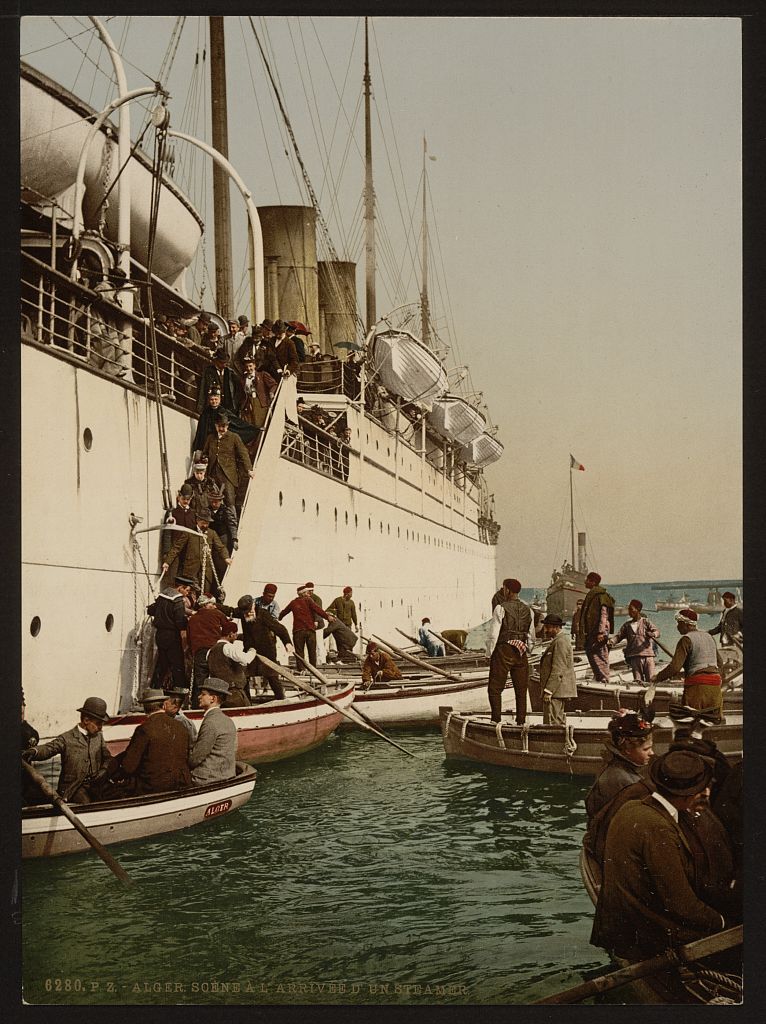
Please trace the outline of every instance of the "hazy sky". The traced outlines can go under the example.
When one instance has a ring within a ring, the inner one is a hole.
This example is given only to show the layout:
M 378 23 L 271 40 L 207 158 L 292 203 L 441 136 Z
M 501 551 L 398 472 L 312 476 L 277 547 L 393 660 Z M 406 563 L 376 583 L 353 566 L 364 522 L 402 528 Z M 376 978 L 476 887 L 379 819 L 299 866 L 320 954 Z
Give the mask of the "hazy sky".
M 497 576 L 516 575 L 528 586 L 542 586 L 569 551 L 569 453 L 587 467 L 574 475 L 577 528 L 587 530 L 591 564 L 606 582 L 741 576 L 741 99 L 740 22 L 736 19 L 379 18 L 372 25 L 376 191 L 383 245 L 378 315 L 400 301 L 390 277 L 397 260 L 413 301 L 419 288 L 411 257 L 419 229 L 417 198 L 424 131 L 437 162 L 428 162 L 429 187 L 437 221 L 433 228 L 434 260 L 445 272 L 433 282 L 436 313 L 448 298 L 451 364 L 469 363 L 473 387 L 482 391 L 505 447 L 504 459 L 486 472 L 502 526 Z M 361 89 L 362 21 L 355 18 L 253 19 L 271 49 L 299 144 L 340 255 L 362 261 L 358 225 L 363 137 L 357 110 Z M 226 18 L 231 159 L 252 189 L 257 204 L 305 202 L 284 157 L 264 73 L 248 19 Z M 94 59 L 108 69 L 102 48 L 85 32 L 72 43 L 49 45 L 88 27 L 84 18 L 25 19 L 21 55 L 98 107 L 108 94 L 105 78 L 92 89 Z M 188 17 L 169 78 L 173 124 L 194 134 L 206 134 L 207 87 L 196 80 L 194 58 L 204 48 L 205 19 Z M 108 27 L 130 61 L 153 78 L 158 74 L 176 18 L 110 18 Z M 235 194 L 237 278 L 244 268 L 244 230 Z M 147 77 L 128 64 L 128 86 L 146 85 Z M 205 193 L 191 194 L 210 222 Z M 179 181 L 191 163 L 177 150 Z M 331 181 L 318 153 L 330 153 Z M 212 239 L 205 257 L 212 271 Z

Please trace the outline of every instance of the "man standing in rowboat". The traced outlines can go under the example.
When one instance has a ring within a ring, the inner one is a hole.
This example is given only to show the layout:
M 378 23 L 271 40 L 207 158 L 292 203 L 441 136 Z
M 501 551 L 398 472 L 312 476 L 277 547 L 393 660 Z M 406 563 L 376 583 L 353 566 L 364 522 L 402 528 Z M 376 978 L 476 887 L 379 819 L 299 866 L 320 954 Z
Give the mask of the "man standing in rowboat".
M 652 682 L 661 682 L 684 673 L 683 705 L 699 710 L 715 710 L 721 716 L 723 705 L 720 655 L 714 639 L 706 632 L 697 630 L 698 615 L 693 609 L 685 608 L 676 613 L 677 630 L 681 635 L 671 661 L 653 677 Z
M 632 670 L 633 680 L 648 683 L 655 671 L 654 650 L 652 642 L 660 637 L 660 631 L 646 616 L 642 615 L 642 602 L 638 599 L 632 599 L 628 606 L 629 621 L 624 623 L 609 644 L 610 648 L 625 639 L 625 660 Z
M 601 576 L 595 572 L 590 572 L 584 581 L 588 591 L 583 601 L 577 632 L 578 642 L 585 651 L 596 682 L 608 682 L 610 673 L 608 649 L 609 634 L 614 630 L 614 599 L 601 585 Z
M 725 591 L 722 596 L 724 608 L 718 624 L 712 629 L 708 631 L 709 635 L 714 636 L 720 634 L 722 646 L 730 646 L 734 644 L 734 638 L 743 634 L 743 611 L 736 603 L 736 597 L 731 591 Z
M 539 669 L 539 678 L 543 693 L 543 723 L 564 725 L 566 721 L 565 710 L 567 700 L 577 696 L 577 688 L 574 666 L 572 646 L 570 637 L 562 632 L 563 620 L 555 614 L 547 614 L 542 623 L 544 638 L 550 641 L 541 658 Z
M 528 653 L 534 642 L 534 622 L 531 608 L 518 597 L 522 584 L 515 578 L 504 580 L 502 590 L 506 597 L 496 605 L 492 616 L 487 646 L 490 657 L 488 692 L 492 722 L 501 722 L 502 694 L 509 671 L 514 688 L 516 725 L 524 724 L 526 717 L 529 671 Z

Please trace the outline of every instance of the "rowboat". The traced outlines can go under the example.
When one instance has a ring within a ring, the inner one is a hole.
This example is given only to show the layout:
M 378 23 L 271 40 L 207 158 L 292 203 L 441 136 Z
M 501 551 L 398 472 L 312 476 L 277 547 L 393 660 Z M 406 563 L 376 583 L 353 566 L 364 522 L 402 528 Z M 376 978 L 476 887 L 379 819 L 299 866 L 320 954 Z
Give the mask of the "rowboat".
M 653 1004 L 681 1004 L 740 1003 L 742 998 L 742 976 L 723 973 L 709 969 L 703 962 L 693 963 L 685 964 L 683 970 L 670 969 L 661 973 L 633 980 L 622 991 L 630 994 L 633 1002 Z M 585 889 L 595 908 L 600 889 L 602 877 L 600 866 L 592 854 L 582 846 L 579 861 L 580 871 Z M 621 968 L 629 966 L 630 961 L 614 956 L 615 964 Z
M 577 680 L 577 697 L 570 700 L 569 705 L 572 712 L 626 709 L 636 711 L 643 708 L 647 687 L 633 681 L 630 674 L 610 678 L 610 683 L 603 683 L 587 678 Z M 682 704 L 683 688 L 679 681 L 679 685 L 656 686 L 652 703 L 656 714 L 661 715 L 667 714 L 670 703 Z M 723 712 L 743 712 L 743 690 L 741 684 L 736 688 L 725 688 L 723 692 Z M 529 689 L 531 709 L 536 712 L 542 712 L 542 691 L 537 677 L 531 677 Z
M 468 712 L 476 708 L 487 707 L 487 670 L 479 673 L 472 673 L 461 682 L 452 682 L 442 679 L 412 683 L 398 680 L 387 683 L 373 683 L 369 689 L 357 691 L 352 705 L 377 725 L 384 727 L 439 726 L 439 708 L 447 702 L 457 710 Z M 502 709 L 509 712 L 515 708 L 514 692 L 510 686 L 502 692 Z
M 592 711 L 567 716 L 566 725 L 543 725 L 541 714 L 531 713 L 522 727 L 508 721 L 493 723 L 488 714 L 460 713 L 446 706 L 440 709 L 440 723 L 445 751 L 448 758 L 456 758 L 517 769 L 554 773 L 596 776 L 603 765 L 603 747 L 610 737 L 606 726 L 612 717 L 611 712 Z M 705 728 L 703 735 L 717 744 L 719 750 L 734 762 L 742 758 L 742 712 L 727 713 L 725 722 Z M 654 754 L 659 755 L 668 750 L 674 731 L 674 724 L 667 718 L 655 718 L 653 734 Z
M 104 845 L 136 840 L 189 827 L 238 809 L 250 799 L 255 785 L 257 773 L 253 766 L 237 761 L 237 773 L 234 778 L 187 789 L 80 805 L 76 805 L 76 813 L 91 834 Z M 22 858 L 48 857 L 84 852 L 92 848 L 58 808 L 46 804 L 26 807 L 22 811 Z
M 320 745 L 333 733 L 343 719 L 342 714 L 316 698 L 307 694 L 302 694 L 280 700 L 271 700 L 239 708 L 223 708 L 224 712 L 235 723 L 237 730 L 237 756 L 242 760 L 254 764 L 270 763 L 304 753 Z M 112 718 L 103 728 L 104 738 L 111 753 L 116 754 L 125 749 L 135 729 L 146 717 L 142 712 Z M 354 700 L 355 686 L 353 681 L 346 681 L 326 695 L 339 708 L 347 708 Z M 204 712 L 200 709 L 183 712 L 199 728 Z

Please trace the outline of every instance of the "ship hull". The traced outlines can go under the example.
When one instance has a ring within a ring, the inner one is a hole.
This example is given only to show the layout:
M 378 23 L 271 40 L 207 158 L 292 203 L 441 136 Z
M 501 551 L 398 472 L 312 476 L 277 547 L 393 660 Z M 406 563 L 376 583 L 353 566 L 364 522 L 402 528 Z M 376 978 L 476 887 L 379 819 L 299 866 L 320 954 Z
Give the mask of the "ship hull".
M 22 667 L 28 716 L 43 737 L 70 728 L 85 696 L 103 696 L 112 715 L 131 710 L 151 671 L 145 610 L 159 586 L 159 526 L 163 517 L 161 464 L 155 402 L 136 388 L 97 373 L 53 347 L 22 343 Z M 495 580 L 495 547 L 479 539 L 477 501 L 371 419 L 358 413 L 353 423 L 355 448 L 365 447 L 365 460 L 354 457 L 348 483 L 282 457 L 270 484 L 248 497 L 258 505 L 265 522 L 255 549 L 234 555 L 248 560 L 243 585 L 226 599 L 235 604 L 241 592 L 260 593 L 266 581 L 277 583 L 282 607 L 295 595 L 295 587 L 310 578 L 326 606 L 347 585 L 353 585 L 362 633 L 392 634 L 397 626 L 412 632 L 425 614 L 444 628 L 465 628 L 488 617 Z M 195 420 L 179 409 L 165 406 L 164 423 L 173 493 L 188 475 Z M 131 536 L 131 515 L 141 519 L 138 529 L 156 529 Z

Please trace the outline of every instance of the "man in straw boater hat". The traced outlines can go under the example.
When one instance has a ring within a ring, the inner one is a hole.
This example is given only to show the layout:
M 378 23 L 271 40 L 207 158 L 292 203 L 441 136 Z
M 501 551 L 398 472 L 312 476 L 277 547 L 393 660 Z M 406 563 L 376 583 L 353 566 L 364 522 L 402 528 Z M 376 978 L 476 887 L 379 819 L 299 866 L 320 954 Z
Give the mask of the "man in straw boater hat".
M 108 721 L 107 706 L 104 700 L 98 697 L 88 697 L 78 710 L 81 721 L 70 730 L 41 745 L 28 748 L 21 755 L 27 761 L 45 761 L 57 755 L 61 757 L 61 770 L 56 790 L 64 800 L 75 803 L 89 803 L 92 799 L 86 787 L 109 760 L 111 756 L 104 740 L 102 731 L 104 723 Z
M 697 754 L 686 750 L 673 750 L 655 759 L 648 771 L 656 791 L 642 799 L 626 802 L 614 816 L 606 837 L 602 884 L 595 912 L 591 943 L 604 948 L 613 955 L 636 961 L 652 957 L 667 949 L 708 936 L 727 927 L 723 916 L 700 898 L 697 887 L 693 854 L 679 822 L 679 815 L 706 804 L 713 772 L 711 766 Z
M 577 642 L 585 652 L 597 682 L 608 682 L 610 673 L 608 644 L 609 638 L 614 628 L 614 599 L 601 585 L 601 576 L 595 572 L 589 572 L 585 580 L 585 585 L 588 589 L 583 602 L 578 623 Z
M 686 608 L 677 612 L 675 616 L 678 631 L 681 635 L 671 660 L 664 668 L 653 677 L 653 682 L 661 682 L 678 676 L 683 672 L 684 677 L 683 704 L 691 708 L 708 711 L 716 721 L 721 719 L 723 705 L 720 655 L 714 639 L 709 633 L 698 630 L 698 615 L 694 610 Z
M 215 677 L 206 677 L 200 689 L 199 700 L 200 706 L 205 712 L 197 737 L 190 754 L 189 763 L 192 773 L 192 780 L 195 785 L 203 785 L 209 782 L 225 780 L 234 777 L 236 770 L 237 733 L 234 723 L 223 711 L 221 706 L 229 691 L 229 685 L 225 681 Z

